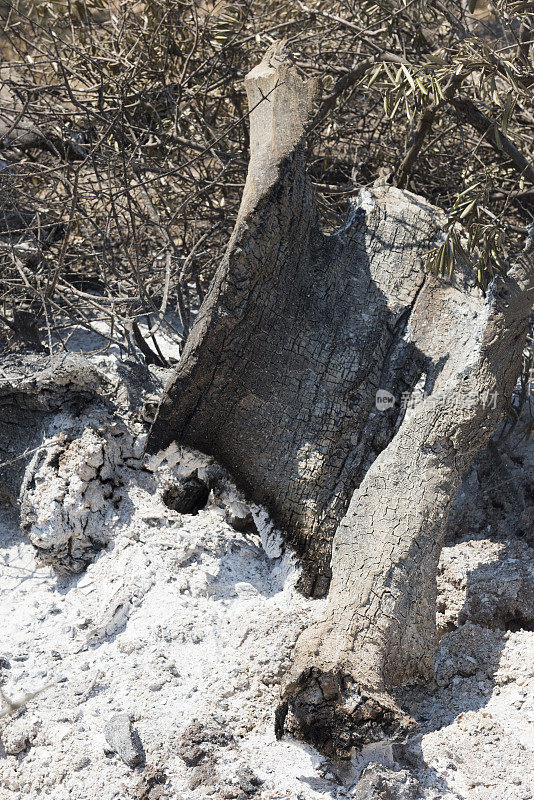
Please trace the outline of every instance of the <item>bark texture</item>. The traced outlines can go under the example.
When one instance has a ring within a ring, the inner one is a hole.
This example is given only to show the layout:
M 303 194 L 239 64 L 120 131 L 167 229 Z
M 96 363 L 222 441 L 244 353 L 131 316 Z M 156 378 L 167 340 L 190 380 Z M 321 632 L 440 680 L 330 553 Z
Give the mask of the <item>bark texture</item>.
M 485 297 L 461 271 L 448 283 L 425 273 L 423 255 L 440 238 L 441 213 L 421 198 L 386 185 L 361 192 L 342 229 L 329 237 L 321 231 L 311 186 L 305 170 L 302 140 L 309 118 L 314 87 L 303 81 L 278 46 L 245 79 L 251 111 L 251 161 L 239 216 L 229 246 L 190 335 L 179 366 L 169 382 L 151 436 L 152 449 L 177 439 L 211 454 L 231 470 L 248 494 L 267 508 L 303 558 L 302 589 L 313 595 L 325 594 L 332 577 L 324 618 L 302 635 L 296 646 L 294 664 L 282 685 L 282 701 L 276 713 L 277 735 L 282 735 L 289 711 L 292 729 L 330 755 L 347 756 L 353 746 L 401 731 L 411 724 L 392 699 L 391 689 L 432 674 L 435 631 L 436 572 L 447 515 L 465 469 L 502 419 L 519 370 L 533 298 L 531 241 L 507 277 L 494 280 Z M 403 394 L 414 399 L 404 411 L 398 400 Z M 377 390 L 386 402 L 377 408 Z
M 412 680 L 427 680 L 433 675 L 436 605 L 436 573 L 448 514 L 462 476 L 477 451 L 485 444 L 503 415 L 516 380 L 533 298 L 532 259 L 528 249 L 506 278 L 494 282 L 487 297 L 465 286 L 441 286 L 431 279 L 425 284 L 411 315 L 407 338 L 436 365 L 443 365 L 430 388 L 427 374 L 421 398 L 406 414 L 392 442 L 375 460 L 355 493 L 334 538 L 332 560 L 333 577 L 323 621 L 303 633 L 296 645 L 293 668 L 284 680 L 282 712 L 290 705 L 298 729 L 319 747 L 337 755 L 347 755 L 352 746 L 403 728 L 407 721 L 399 710 L 395 711 L 387 692 Z
M 301 555 L 304 569 L 300 587 L 308 594 L 322 596 L 328 588 L 332 537 L 368 467 L 394 435 L 399 413 L 398 405 L 385 413 L 374 406 L 377 389 L 386 388 L 398 397 L 413 388 L 422 371 L 433 368 L 404 335 L 417 297 L 427 279 L 421 257 L 435 242 L 442 214 L 420 198 L 387 186 L 362 192 L 342 229 L 330 237 L 321 232 L 311 184 L 306 174 L 302 136 L 310 115 L 314 85 L 303 81 L 279 48 L 272 48 L 246 79 L 251 115 L 251 160 L 239 217 L 227 251 L 189 337 L 178 367 L 169 384 L 151 435 L 151 449 L 177 439 L 211 454 L 231 470 L 241 486 L 255 501 L 266 507 Z

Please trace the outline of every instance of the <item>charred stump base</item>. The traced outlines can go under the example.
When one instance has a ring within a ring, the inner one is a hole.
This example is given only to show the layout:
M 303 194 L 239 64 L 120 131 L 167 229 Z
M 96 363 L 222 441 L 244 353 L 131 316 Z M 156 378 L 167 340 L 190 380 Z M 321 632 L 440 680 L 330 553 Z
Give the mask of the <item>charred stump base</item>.
M 279 705 L 275 714 L 275 735 L 280 738 L 287 732 L 312 744 L 318 751 L 331 758 L 349 758 L 353 748 L 361 749 L 365 745 L 387 739 L 403 738 L 413 731 L 416 725 L 415 721 L 400 708 L 388 694 L 372 692 L 361 686 L 349 675 L 337 669 L 325 673 L 316 668 L 311 668 L 300 675 L 296 683 L 286 689 L 285 698 Z

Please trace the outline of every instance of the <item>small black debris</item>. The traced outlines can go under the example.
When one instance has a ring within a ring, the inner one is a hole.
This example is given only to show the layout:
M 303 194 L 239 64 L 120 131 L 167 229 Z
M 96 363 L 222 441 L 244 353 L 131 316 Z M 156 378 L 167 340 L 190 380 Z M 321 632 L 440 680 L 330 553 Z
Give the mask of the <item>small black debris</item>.
M 175 484 L 166 489 L 163 495 L 163 501 L 167 507 L 180 513 L 187 514 L 196 515 L 198 511 L 206 506 L 209 495 L 209 488 L 205 482 L 198 477 L 198 470 L 194 470 L 193 472 L 186 476 L 179 478 Z
M 180 756 L 189 767 L 196 766 L 207 757 L 209 753 L 213 750 L 213 746 L 219 747 L 225 747 L 233 742 L 233 736 L 226 726 L 212 719 L 202 721 L 193 720 L 183 731 L 176 749 Z
M 161 768 L 151 765 L 147 765 L 141 778 L 134 790 L 133 798 L 136 800 L 154 800 L 164 794 L 163 784 L 167 782 L 167 777 L 165 773 Z
M 236 777 L 240 787 L 245 793 L 247 797 L 252 797 L 259 789 L 263 783 L 262 779 L 255 775 L 255 774 L 251 768 L 247 766 L 243 766 L 236 772 Z

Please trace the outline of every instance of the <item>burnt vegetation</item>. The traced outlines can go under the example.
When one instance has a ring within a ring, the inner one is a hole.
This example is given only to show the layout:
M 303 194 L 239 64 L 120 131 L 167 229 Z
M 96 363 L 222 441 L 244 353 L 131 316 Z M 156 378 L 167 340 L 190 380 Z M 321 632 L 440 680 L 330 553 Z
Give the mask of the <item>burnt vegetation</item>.
M 176 440 L 210 455 L 228 469 L 248 498 L 264 507 L 298 553 L 304 568 L 299 587 L 307 596 L 328 596 L 323 617 L 303 631 L 296 644 L 292 666 L 283 678 L 275 731 L 293 730 L 329 755 L 346 757 L 352 748 L 412 726 L 392 697 L 408 681 L 430 680 L 434 663 L 436 577 L 447 517 L 463 474 L 506 416 L 511 432 L 530 398 L 533 341 L 527 335 L 534 293 L 533 47 L 534 6 L 531 2 L 428 0 L 241 2 L 59 0 L 37 3 L 1 3 L 3 63 L 0 67 L 0 332 L 3 351 L 74 349 L 81 328 L 93 334 L 90 347 L 118 348 L 122 356 L 161 369 L 173 366 L 163 340 L 180 344 L 181 362 L 166 384 L 146 445 L 154 451 Z M 197 514 L 208 503 L 210 487 L 193 472 L 166 489 L 162 502 L 179 513 Z M 378 416 L 376 388 L 393 399 L 422 391 L 419 403 Z M 529 436 L 533 420 L 522 415 L 522 433 Z M 234 511 L 235 527 L 252 523 Z
M 443 245 L 429 255 L 429 267 L 446 275 L 460 258 L 472 264 L 483 287 L 495 271 L 504 269 L 533 215 L 534 188 L 532 158 L 532 29 L 534 8 L 530 2 L 464 3 L 443 0 L 339 2 L 198 2 L 161 0 L 133 3 L 116 0 L 53 0 L 36 4 L 19 0 L 1 3 L 0 132 L 0 185 L 1 332 L 3 347 L 50 349 L 66 347 L 72 323 L 104 333 L 103 347 L 112 342 L 138 359 L 167 367 L 157 341 L 163 328 L 183 342 L 226 246 L 237 212 L 248 165 L 248 111 L 242 78 L 270 44 L 284 37 L 300 71 L 317 78 L 320 91 L 308 137 L 308 165 L 325 228 L 334 231 L 345 217 L 348 201 L 363 187 L 380 180 L 410 189 L 450 212 L 450 227 Z M 458 235 L 458 221 L 469 229 L 467 243 Z

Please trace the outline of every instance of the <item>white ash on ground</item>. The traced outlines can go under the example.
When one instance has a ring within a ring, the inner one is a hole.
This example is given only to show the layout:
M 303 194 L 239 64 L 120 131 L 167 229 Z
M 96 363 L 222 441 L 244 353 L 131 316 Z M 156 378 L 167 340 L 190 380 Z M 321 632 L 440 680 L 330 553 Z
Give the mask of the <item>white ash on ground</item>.
M 134 791 L 147 765 L 162 767 L 166 776 L 162 797 L 237 796 L 242 793 L 280 785 L 298 790 L 300 774 L 315 777 L 313 763 L 321 760 L 308 748 L 274 740 L 272 717 L 280 676 L 287 667 L 296 637 L 309 620 L 313 605 L 292 588 L 297 574 L 288 554 L 269 559 L 258 534 L 237 531 L 226 522 L 224 509 L 212 503 L 195 516 L 178 514 L 163 503 L 163 491 L 184 467 L 163 462 L 155 472 L 123 467 L 123 487 L 113 489 L 113 539 L 82 575 L 67 576 L 36 564 L 36 553 L 19 527 L 15 513 L 5 510 L 2 522 L 2 588 L 4 610 L 0 653 L 11 668 L 3 670 L 5 696 L 11 699 L 51 682 L 55 683 L 16 714 L 3 716 L 0 729 L 5 752 L 0 764 L 0 777 L 6 798 L 39 797 L 61 798 L 128 797 L 124 785 Z M 105 726 L 115 714 L 129 713 L 144 750 L 144 765 L 133 771 L 117 757 L 106 755 Z M 182 756 L 184 729 L 194 723 L 199 729 L 201 756 L 189 767 Z M 277 538 L 267 529 L 271 552 Z M 285 761 L 289 773 L 277 775 Z M 188 452 L 187 470 L 196 458 Z
M 96 412 L 90 426 L 83 420 L 62 416 L 53 423 L 44 447 L 36 453 L 26 471 L 20 495 L 21 522 L 43 563 L 50 563 L 56 570 L 68 573 L 81 572 L 108 543 L 112 534 L 114 506 L 111 500 L 117 487 L 122 484 L 124 472 L 137 456 L 137 465 L 143 453 L 144 435 L 134 437 L 126 426 L 110 421 L 108 415 Z
M 293 645 L 301 630 L 319 614 L 322 601 L 307 601 L 294 589 L 298 574 L 294 560 L 262 511 L 253 508 L 256 530 L 245 502 L 213 460 L 175 446 L 143 462 L 141 423 L 125 418 L 117 423 L 97 405 L 88 406 L 81 417 L 57 417 L 48 432 L 49 447 L 27 472 L 23 531 L 17 510 L 5 506 L 0 515 L 2 622 L 0 637 L 0 668 L 5 702 L 0 696 L 0 797 L 4 800 L 114 800 L 199 799 L 330 800 L 351 797 L 361 800 L 529 800 L 534 797 L 534 633 L 532 629 L 532 552 L 527 535 L 510 525 L 513 503 L 493 510 L 500 518 L 483 526 L 473 495 L 477 476 L 465 479 L 462 499 L 468 510 L 455 509 L 451 538 L 440 559 L 438 621 L 443 634 L 436 653 L 436 684 L 404 692 L 402 700 L 421 728 L 406 744 L 382 742 L 342 763 L 331 763 L 307 746 L 288 738 L 275 740 L 273 720 L 279 681 L 290 662 Z M 211 489 L 206 506 L 194 514 L 180 514 L 164 502 L 170 486 L 192 472 Z M 88 565 L 84 572 L 72 575 L 57 571 L 71 559 Z M 515 501 L 518 516 L 527 519 L 529 498 L 522 487 L 522 506 Z M 111 425 L 122 425 L 120 453 Z M 516 458 L 526 460 L 532 444 L 517 449 Z M 67 437 L 57 441 L 60 428 Z
M 480 538 L 460 541 L 443 549 L 438 576 L 438 625 L 440 631 L 452 630 L 468 621 L 489 628 L 499 628 L 504 630 L 521 628 L 532 629 L 534 625 L 534 568 L 533 549 L 522 540 L 512 537 L 506 539 Z

